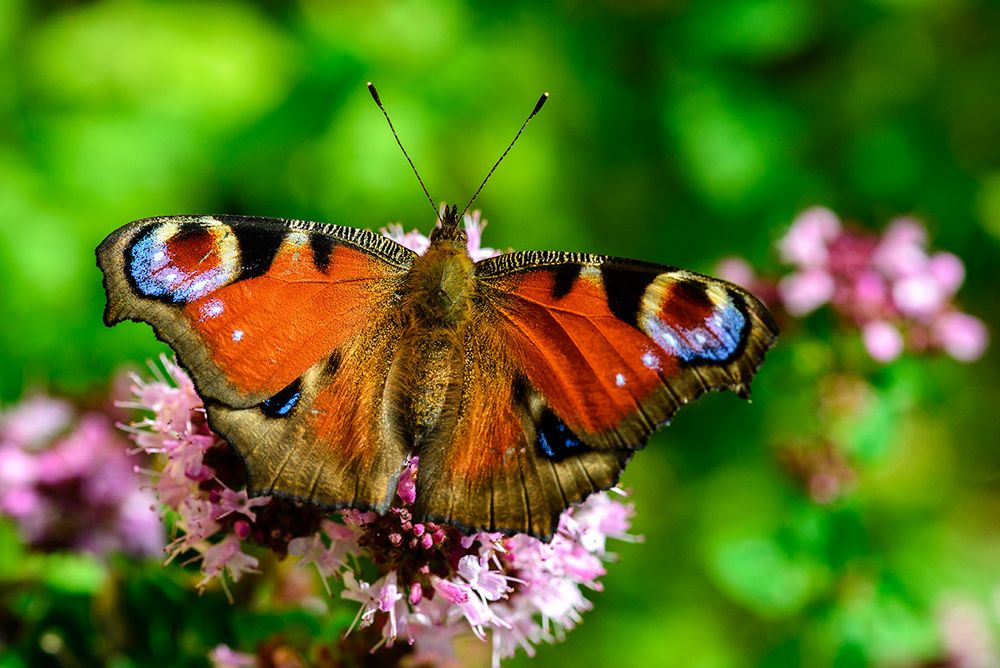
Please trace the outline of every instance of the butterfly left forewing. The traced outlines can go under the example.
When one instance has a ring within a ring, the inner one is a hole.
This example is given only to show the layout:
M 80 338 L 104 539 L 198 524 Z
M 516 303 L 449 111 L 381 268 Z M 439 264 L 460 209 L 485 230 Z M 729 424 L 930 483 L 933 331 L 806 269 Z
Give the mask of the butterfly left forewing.
M 109 299 L 104 320 L 110 325 L 125 319 L 147 322 L 174 350 L 206 403 L 209 421 L 246 461 L 250 491 L 304 499 L 326 506 L 384 507 L 407 452 L 381 416 L 388 361 L 394 357 L 399 330 L 398 295 L 415 254 L 390 240 L 365 230 L 301 221 L 235 216 L 172 216 L 135 221 L 108 236 L 97 252 Z
M 255 406 L 284 388 L 362 328 L 376 310 L 393 308 L 393 298 L 415 254 L 390 240 L 364 230 L 302 221 L 236 216 L 170 216 L 135 221 L 110 234 L 97 250 L 98 262 L 104 273 L 108 301 L 104 319 L 109 326 L 126 319 L 146 322 L 173 348 L 203 397 L 237 407 Z

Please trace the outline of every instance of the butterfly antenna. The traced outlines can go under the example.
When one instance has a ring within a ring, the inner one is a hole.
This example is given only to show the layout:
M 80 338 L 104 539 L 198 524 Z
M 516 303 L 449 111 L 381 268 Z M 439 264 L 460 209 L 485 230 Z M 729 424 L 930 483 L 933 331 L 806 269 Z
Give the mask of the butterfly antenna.
M 533 109 L 524 122 L 508 146 L 494 164 L 464 209 L 459 217 L 460 218 L 467 212 L 478 196 L 496 169 L 509 152 L 533 117 L 540 111 L 546 102 L 549 96 L 549 92 L 544 92 L 540 97 Z
M 412 160 L 407 153 L 400 140 L 388 114 L 381 101 L 377 90 L 372 82 L 368 82 L 367 87 L 374 101 L 384 116 L 397 143 L 410 166 L 433 209 L 436 218 L 440 221 L 440 214 L 432 198 L 422 180 Z

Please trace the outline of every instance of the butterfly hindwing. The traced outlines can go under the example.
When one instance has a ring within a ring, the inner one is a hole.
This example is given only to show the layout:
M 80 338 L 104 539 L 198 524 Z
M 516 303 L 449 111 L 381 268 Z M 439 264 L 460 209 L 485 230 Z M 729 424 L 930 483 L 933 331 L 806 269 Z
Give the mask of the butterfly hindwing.
M 108 301 L 105 318 L 108 325 L 127 319 L 147 322 L 175 352 L 205 400 L 212 428 L 228 439 L 247 462 L 251 492 L 276 492 L 330 506 L 382 507 L 390 481 L 403 464 L 402 447 L 371 418 L 380 412 L 387 361 L 393 358 L 398 332 L 393 330 L 397 295 L 415 254 L 390 240 L 364 230 L 299 221 L 231 216 L 176 216 L 136 221 L 111 234 L 98 249 L 98 263 L 104 272 Z
M 386 315 L 371 322 L 326 359 L 320 361 L 292 384 L 259 406 L 243 409 L 209 404 L 208 411 L 213 428 L 236 445 L 247 466 L 249 490 L 258 494 L 272 494 L 334 508 L 349 507 L 385 511 L 395 490 L 395 483 L 410 448 L 392 429 L 379 428 L 390 422 L 391 406 L 385 401 L 384 390 L 399 332 L 398 319 Z
M 521 371 L 519 362 L 511 356 L 494 319 L 482 312 L 464 334 L 464 374 L 457 418 L 452 429 L 435 435 L 421 448 L 415 516 L 473 528 L 550 537 L 557 528 L 560 513 L 593 492 L 612 487 L 632 454 L 629 450 L 596 450 L 576 440 Z

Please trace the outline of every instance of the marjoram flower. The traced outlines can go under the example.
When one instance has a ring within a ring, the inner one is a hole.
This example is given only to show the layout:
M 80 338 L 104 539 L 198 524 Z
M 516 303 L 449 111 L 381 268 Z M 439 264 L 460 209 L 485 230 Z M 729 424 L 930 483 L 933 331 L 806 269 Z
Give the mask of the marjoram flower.
M 863 344 L 873 360 L 890 362 L 905 352 L 943 352 L 960 361 L 978 360 L 988 345 L 988 334 L 982 321 L 959 310 L 953 301 L 964 279 L 964 265 L 958 257 L 948 252 L 928 252 L 926 228 L 914 218 L 903 217 L 893 220 L 881 236 L 844 224 L 834 212 L 818 206 L 801 212 L 778 243 L 779 256 L 794 269 L 773 284 L 756 276 L 748 264 L 736 257 L 720 263 L 719 270 L 724 277 L 750 289 L 795 317 L 802 317 L 828 304 L 841 320 L 860 331 Z
M 136 460 L 127 453 L 127 445 L 107 414 L 96 411 L 78 414 L 69 403 L 38 393 L 0 413 L 0 515 L 12 518 L 26 544 L 41 550 L 82 550 L 102 555 L 116 550 L 141 555 L 156 554 L 163 546 L 163 530 L 153 509 L 155 499 L 149 491 L 141 488 L 132 470 Z

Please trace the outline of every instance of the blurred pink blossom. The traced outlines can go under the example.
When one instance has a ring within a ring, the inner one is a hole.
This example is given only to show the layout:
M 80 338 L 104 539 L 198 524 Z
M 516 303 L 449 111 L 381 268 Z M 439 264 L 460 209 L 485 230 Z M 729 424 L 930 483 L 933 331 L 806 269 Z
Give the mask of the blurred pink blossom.
M 155 554 L 163 546 L 163 530 L 152 507 L 155 501 L 150 493 L 139 486 L 141 481 L 132 471 L 138 459 L 128 456 L 127 445 L 106 413 L 94 412 L 78 415 L 69 403 L 39 393 L 0 413 L 0 514 L 12 518 L 26 543 L 43 550 L 74 549 L 104 554 L 118 550 L 139 555 Z
M 212 668 L 251 668 L 258 665 L 256 657 L 252 655 L 236 651 L 224 644 L 220 644 L 213 649 L 209 654 L 209 658 L 212 664 Z
M 1000 668 L 1000 654 L 993 637 L 990 623 L 983 609 L 973 601 L 956 596 L 945 597 L 938 605 L 937 620 L 943 644 L 947 665 L 956 668 Z
M 982 356 L 988 344 L 988 334 L 982 321 L 970 315 L 956 311 L 950 311 L 940 315 L 933 324 L 933 340 L 954 358 L 963 361 L 974 361 Z
M 876 360 L 882 362 L 889 362 L 899 357 L 903 350 L 904 344 L 902 336 L 898 329 L 889 322 L 881 321 L 873 321 L 864 325 L 862 330 L 863 342 L 870 355 Z
M 778 292 L 788 312 L 794 315 L 804 315 L 809 313 L 829 302 L 834 295 L 835 284 L 832 276 L 822 269 L 816 268 L 808 268 L 802 271 L 791 274 L 781 279 L 778 284 Z
M 927 232 L 922 223 L 912 217 L 900 217 L 891 222 L 881 236 L 842 224 L 834 212 L 817 206 L 801 212 L 777 245 L 782 259 L 793 267 L 791 272 L 771 283 L 757 276 L 749 265 L 737 258 L 727 258 L 717 267 L 721 275 L 750 289 L 774 306 L 782 306 L 789 316 L 802 317 L 828 304 L 848 325 L 859 330 L 868 353 L 874 359 L 884 363 L 898 358 L 906 349 L 915 352 L 943 352 L 962 362 L 980 358 L 989 343 L 985 325 L 975 317 L 960 312 L 952 302 L 965 277 L 964 265 L 956 255 L 946 252 L 928 253 Z
M 719 261 L 715 269 L 715 273 L 720 277 L 732 283 L 752 289 L 750 286 L 756 281 L 756 276 L 753 268 L 745 259 L 738 257 L 728 257 Z
M 802 212 L 786 235 L 779 242 L 778 247 L 783 260 L 788 263 L 806 267 L 826 265 L 828 259 L 829 245 L 841 232 L 841 224 L 839 219 L 831 210 L 820 207 L 813 207 Z

